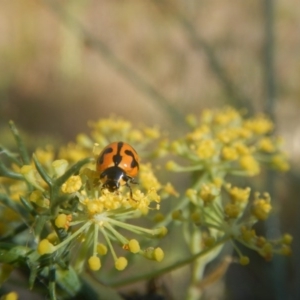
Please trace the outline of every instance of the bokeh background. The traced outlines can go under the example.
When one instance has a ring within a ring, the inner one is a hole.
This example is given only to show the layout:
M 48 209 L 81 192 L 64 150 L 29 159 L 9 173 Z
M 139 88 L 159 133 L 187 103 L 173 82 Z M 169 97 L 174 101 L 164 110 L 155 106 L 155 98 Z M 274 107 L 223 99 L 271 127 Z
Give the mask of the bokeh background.
M 299 191 L 300 175 L 300 125 L 299 121 L 300 105 L 300 8 L 298 0 L 230 0 L 150 0 L 146 1 L 134 0 L 56 0 L 0 0 L 0 143 L 7 145 L 12 142 L 9 136 L 7 122 L 12 118 L 33 147 L 42 143 L 63 143 L 73 140 L 78 132 L 88 132 L 87 122 L 114 114 L 125 118 L 136 124 L 157 125 L 175 136 L 184 130 L 184 116 L 190 113 L 200 113 L 203 108 L 213 108 L 231 105 L 237 108 L 246 108 L 250 113 L 261 112 L 269 114 L 276 122 L 276 132 L 284 138 L 286 150 L 290 157 L 292 168 L 288 174 L 277 176 L 271 174 L 265 175 L 266 188 L 273 194 L 275 215 L 263 229 L 270 236 L 288 232 L 294 235 L 293 254 L 290 258 L 275 257 L 274 261 L 266 263 L 257 255 L 249 253 L 252 263 L 247 268 L 231 263 L 224 277 L 207 288 L 204 299 L 300 299 L 300 219 Z M 166 278 L 167 286 L 172 287 L 172 278 Z

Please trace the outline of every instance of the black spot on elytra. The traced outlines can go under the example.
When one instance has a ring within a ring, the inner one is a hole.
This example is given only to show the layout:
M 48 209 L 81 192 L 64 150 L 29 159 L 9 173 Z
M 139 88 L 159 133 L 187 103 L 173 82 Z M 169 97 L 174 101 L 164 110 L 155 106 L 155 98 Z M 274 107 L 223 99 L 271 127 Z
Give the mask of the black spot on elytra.
M 122 156 L 120 155 L 121 149 L 122 148 L 124 143 L 122 142 L 118 142 L 117 152 L 113 157 L 113 161 L 116 167 L 117 166 L 121 163 L 122 160 Z
M 109 148 L 105 149 L 102 154 L 98 159 L 97 163 L 100 165 L 103 164 L 104 160 L 104 157 L 105 155 L 110 153 L 114 151 L 113 150 L 110 146 Z
M 131 150 L 125 150 L 125 154 L 132 157 L 132 161 L 130 166 L 131 168 L 135 168 L 135 167 L 139 168 L 139 165 L 135 158 L 135 156 Z

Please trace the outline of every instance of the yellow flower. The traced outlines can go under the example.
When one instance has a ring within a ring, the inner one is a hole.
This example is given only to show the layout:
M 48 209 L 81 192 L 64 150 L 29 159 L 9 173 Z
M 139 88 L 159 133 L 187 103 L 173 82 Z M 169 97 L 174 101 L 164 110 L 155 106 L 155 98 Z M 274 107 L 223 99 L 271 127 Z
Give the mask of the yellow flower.
M 56 217 L 55 221 L 55 225 L 59 228 L 63 228 L 67 230 L 69 228 L 69 224 L 72 218 L 72 215 L 60 214 Z
M 97 253 L 100 255 L 106 255 L 106 254 L 108 250 L 106 246 L 107 245 L 105 245 L 101 243 L 100 242 L 97 246 Z
M 54 158 L 54 150 L 52 146 L 49 145 L 45 147 L 45 150 L 41 148 L 37 148 L 37 149 L 35 152 L 35 154 L 38 160 L 42 165 L 49 166 L 52 162 Z
M 148 127 L 144 129 L 144 133 L 146 137 L 153 139 L 156 139 L 160 137 L 160 130 L 158 128 L 152 127 L 153 128 Z
M 145 258 L 146 256 L 148 259 L 155 260 L 159 262 L 163 260 L 164 256 L 164 254 L 163 250 L 159 247 L 156 248 L 150 247 L 144 251 Z
M 68 178 L 68 180 L 62 185 L 61 189 L 63 193 L 72 193 L 76 192 L 81 188 L 82 184 L 82 182 L 80 176 L 75 175 Z
M 58 177 L 64 174 L 68 166 L 68 161 L 64 159 L 59 159 L 61 160 L 56 160 L 52 162 L 52 165 L 51 163 L 53 169 L 56 176 Z
M 100 259 L 96 256 L 91 256 L 88 260 L 89 268 L 93 271 L 98 271 L 101 267 L 101 263 Z
M 116 259 L 115 262 L 115 268 L 120 271 L 124 270 L 126 267 L 128 263 L 127 259 L 124 257 L 120 257 Z
M 276 149 L 273 141 L 269 138 L 265 137 L 266 138 L 262 138 L 259 142 L 258 145 L 259 149 L 265 152 L 270 153 L 274 152 Z
M 153 170 L 150 163 L 146 164 L 140 164 L 139 183 L 147 190 L 153 189 L 158 190 L 161 188 L 161 185 L 154 174 Z
M 245 188 L 232 187 L 229 185 L 227 186 L 227 190 L 229 193 L 230 197 L 233 202 L 248 202 L 249 197 L 251 189 L 249 187 Z
M 250 260 L 249 257 L 245 256 L 241 256 L 239 260 L 239 263 L 244 266 L 249 264 Z
M 256 198 L 253 203 L 252 208 L 252 214 L 259 220 L 263 220 L 267 219 L 272 208 L 270 201 L 270 196 L 267 194 L 265 194 L 265 198 L 259 198 L 259 195 L 256 196 Z
M 54 245 L 50 243 L 48 239 L 45 239 L 41 240 L 39 244 L 38 243 L 38 247 L 37 250 L 40 255 L 51 253 L 54 251 Z
M 233 146 L 236 150 L 238 154 L 242 156 L 251 154 L 251 152 L 250 148 L 243 143 L 241 142 L 237 142 L 233 144 Z
M 192 132 L 188 134 L 187 135 L 186 137 L 188 141 L 193 141 L 191 142 L 199 141 L 205 137 L 206 137 L 209 132 L 210 134 L 210 130 L 208 126 L 204 124 L 204 125 L 201 126 L 197 128 Z
M 6 294 L 1 297 L 1 300 L 18 300 L 19 298 L 17 293 L 15 292 L 11 292 L 7 294 Z
M 71 162 L 75 162 L 75 163 L 89 156 L 90 155 L 90 151 L 88 151 L 78 144 L 70 143 L 68 145 L 60 148 L 59 151 L 58 157 L 61 159 L 64 159 L 71 163 Z
M 239 163 L 242 169 L 246 171 L 251 176 L 253 176 L 259 174 L 260 170 L 260 168 L 259 164 L 252 155 L 245 155 L 240 158 Z
M 140 250 L 140 246 L 137 240 L 135 239 L 131 239 L 128 244 L 128 245 L 130 252 L 134 253 L 138 253 Z
M 240 115 L 238 111 L 230 107 L 228 107 L 224 109 L 219 111 L 214 114 L 214 122 L 219 125 L 225 125 L 230 123 L 236 120 L 240 119 Z
M 256 235 L 254 230 L 253 229 L 249 229 L 244 226 L 242 226 L 241 229 L 241 235 L 243 240 L 249 243 L 250 241 L 254 239 Z
M 210 184 L 203 184 L 200 191 L 200 196 L 202 200 L 203 200 L 205 204 L 207 204 L 213 201 L 220 193 L 220 188 L 213 184 L 209 183 Z
M 284 234 L 282 238 L 282 242 L 287 245 L 290 245 L 292 243 L 293 237 L 289 234 Z
M 290 168 L 290 166 L 286 159 L 286 158 L 283 154 L 279 154 L 272 157 L 271 162 L 272 166 L 277 170 L 284 172 L 288 171 Z
M 225 160 L 230 160 L 228 161 L 236 160 L 238 158 L 238 154 L 236 149 L 232 147 L 227 147 L 229 146 L 222 148 L 222 158 Z
M 225 206 L 224 210 L 226 215 L 230 218 L 237 218 L 241 212 L 240 206 L 236 204 L 232 203 L 227 203 Z
M 200 142 L 197 147 L 196 149 L 196 153 L 199 157 L 201 159 L 208 159 L 212 157 L 216 154 L 216 145 L 214 141 L 210 139 L 211 140 L 205 140 Z
M 246 120 L 244 124 L 245 128 L 252 130 L 255 134 L 263 135 L 272 131 L 274 126 L 273 125 L 272 121 L 266 117 L 262 115 L 258 116 L 258 117 Z

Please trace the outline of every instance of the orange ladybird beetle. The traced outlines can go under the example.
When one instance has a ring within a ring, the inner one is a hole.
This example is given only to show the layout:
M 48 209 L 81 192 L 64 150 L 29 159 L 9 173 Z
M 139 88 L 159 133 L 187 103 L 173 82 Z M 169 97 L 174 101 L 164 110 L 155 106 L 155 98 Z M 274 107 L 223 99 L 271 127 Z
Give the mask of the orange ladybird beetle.
M 130 192 L 130 196 L 132 199 L 132 190 L 129 183 L 138 183 L 133 179 L 137 174 L 139 170 L 139 157 L 137 153 L 132 146 L 126 143 L 119 141 L 121 142 L 114 142 L 105 147 L 100 154 L 97 160 L 97 170 L 100 174 L 100 180 L 102 183 L 102 188 L 107 188 L 111 193 L 119 189 L 120 185 L 125 185 L 129 188 Z

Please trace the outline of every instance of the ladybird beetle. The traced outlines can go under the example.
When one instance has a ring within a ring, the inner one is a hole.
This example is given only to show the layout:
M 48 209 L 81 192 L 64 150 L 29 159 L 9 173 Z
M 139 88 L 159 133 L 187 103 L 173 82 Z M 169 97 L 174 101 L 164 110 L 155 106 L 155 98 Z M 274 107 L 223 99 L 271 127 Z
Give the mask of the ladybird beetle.
M 102 188 L 107 188 L 111 192 L 117 191 L 120 185 L 126 185 L 130 190 L 130 196 L 132 199 L 132 191 L 129 183 L 136 183 L 133 178 L 137 175 L 139 168 L 139 157 L 137 153 L 132 146 L 126 143 L 119 141 L 121 142 L 114 142 L 105 147 L 100 154 L 97 160 L 97 170 L 100 174 L 100 180 L 102 183 Z

